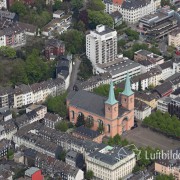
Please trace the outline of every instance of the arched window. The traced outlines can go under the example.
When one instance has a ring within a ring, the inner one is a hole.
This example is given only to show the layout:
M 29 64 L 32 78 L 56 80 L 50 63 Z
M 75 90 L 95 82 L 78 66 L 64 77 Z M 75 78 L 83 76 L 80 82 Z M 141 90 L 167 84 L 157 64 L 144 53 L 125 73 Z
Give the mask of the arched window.
M 74 119 L 75 115 L 74 111 L 71 111 L 72 119 Z
M 110 125 L 108 123 L 107 128 L 108 133 L 110 133 L 111 129 L 110 130 Z
M 94 118 L 93 117 L 89 115 L 87 118 L 87 122 L 85 123 L 87 123 L 87 127 L 91 128 L 92 126 L 93 128 L 94 122 Z

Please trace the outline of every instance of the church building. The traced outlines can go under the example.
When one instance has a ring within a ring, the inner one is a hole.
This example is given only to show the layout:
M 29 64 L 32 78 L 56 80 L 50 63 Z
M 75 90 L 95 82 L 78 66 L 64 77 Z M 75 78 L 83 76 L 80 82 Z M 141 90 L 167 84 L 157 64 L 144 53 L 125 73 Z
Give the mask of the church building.
M 93 124 L 92 125 L 91 129 L 96 130 L 98 130 L 100 126 L 103 127 L 103 132 L 104 132 L 106 136 L 110 136 L 113 137 L 117 134 L 121 135 L 122 133 L 131 129 L 134 125 L 134 93 L 131 89 L 130 79 L 129 74 L 127 74 L 125 86 L 124 91 L 120 93 L 117 99 L 115 98 L 113 82 L 110 83 L 109 97 L 108 98 L 94 94 L 94 93 L 83 90 L 78 91 L 74 91 L 69 94 L 67 100 L 67 107 L 68 109 L 70 122 L 74 124 L 76 124 L 78 116 L 83 116 L 85 120 L 86 122 L 87 120 L 89 124 Z

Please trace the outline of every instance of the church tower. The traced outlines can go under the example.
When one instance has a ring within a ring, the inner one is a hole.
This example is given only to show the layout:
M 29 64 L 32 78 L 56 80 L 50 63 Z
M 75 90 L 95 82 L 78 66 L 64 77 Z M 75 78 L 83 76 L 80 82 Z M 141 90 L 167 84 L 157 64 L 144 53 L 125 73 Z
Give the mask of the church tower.
M 118 107 L 118 103 L 119 104 L 117 100 L 115 99 L 114 88 L 112 80 L 110 84 L 109 96 L 107 100 L 106 102 L 105 100 L 105 118 L 110 119 L 116 119 L 118 116 L 118 109 L 119 111 Z
M 128 72 L 127 75 L 125 85 L 124 91 L 121 93 L 121 101 L 122 107 L 123 107 L 129 110 L 133 110 L 134 108 L 134 93 L 131 89 L 131 86 L 129 74 Z

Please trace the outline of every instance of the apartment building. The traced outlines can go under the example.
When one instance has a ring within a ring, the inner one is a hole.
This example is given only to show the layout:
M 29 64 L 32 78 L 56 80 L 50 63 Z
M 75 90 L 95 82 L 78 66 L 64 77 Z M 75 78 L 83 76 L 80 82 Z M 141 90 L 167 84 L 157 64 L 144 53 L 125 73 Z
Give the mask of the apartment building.
M 91 77 L 86 81 L 79 81 L 75 84 L 73 88 L 75 91 L 80 90 L 94 91 L 92 90 L 97 87 L 98 87 L 103 84 L 109 84 L 111 80 L 111 78 L 112 78 L 110 73 L 108 72 L 106 73 L 101 73 Z
M 180 46 L 180 28 L 178 28 L 174 29 L 170 34 L 169 32 L 168 39 L 168 44 L 169 46 L 173 46 L 177 47 Z
M 110 14 L 116 11 L 118 11 L 122 14 L 123 20 L 124 21 L 131 24 L 137 23 L 140 19 L 141 18 L 146 15 L 154 13 L 160 5 L 160 0 L 144 0 L 146 1 L 140 0 L 112 0 L 114 1 L 108 0 L 104 0 L 105 6 L 106 4 L 105 12 L 106 12 Z
M 172 10 L 168 7 L 164 7 L 159 11 L 153 14 L 150 14 L 141 18 L 139 22 L 139 31 L 147 36 L 147 38 L 152 39 L 152 38 L 156 39 L 160 39 L 166 36 L 170 33 L 175 29 L 178 27 L 178 23 L 175 17 L 174 16 L 174 10 Z
M 157 160 L 155 163 L 155 172 L 160 173 L 158 174 L 163 174 L 168 175 L 172 174 L 175 180 L 179 180 L 180 178 L 180 162 L 178 158 L 177 159 L 173 158 L 175 159 L 165 159 Z M 174 155 L 174 158 L 177 153 L 177 157 L 179 155 L 180 151 L 179 149 L 176 149 L 172 151 L 173 157 Z
M 1 0 L 0 3 L 0 9 L 4 8 L 7 9 L 7 0 Z
M 87 170 L 91 170 L 94 172 L 94 176 L 99 179 L 108 180 L 117 180 L 123 178 L 131 173 L 136 163 L 136 160 L 134 152 L 124 147 L 115 147 L 107 146 L 99 150 L 98 150 L 86 156 L 85 163 L 86 161 Z
M 64 93 L 65 89 L 65 81 L 60 78 L 56 79 L 52 79 L 39 83 L 32 84 L 31 86 L 23 84 L 15 87 L 15 89 L 13 89 L 13 107 L 15 108 L 19 108 L 23 106 L 30 105 L 28 104 L 35 103 L 44 102 L 48 96 L 53 96 L 53 97 L 61 94 Z M 9 95 L 11 98 L 10 94 Z M 10 98 L 9 101 L 11 100 Z
M 7 88 L 1 87 L 0 90 L 0 108 L 9 107 L 13 107 L 14 103 L 14 93 L 12 88 Z
M 168 112 L 168 104 L 171 102 L 172 98 L 170 97 L 165 97 L 158 99 L 157 104 L 157 110 L 159 110 L 163 112 L 163 113 Z
M 123 81 L 126 79 L 127 73 L 129 73 L 129 76 L 132 77 L 139 75 L 140 75 L 141 71 L 141 65 L 138 63 L 127 58 L 128 57 L 123 57 L 123 55 L 120 55 L 112 61 L 104 64 L 97 64 L 96 67 L 96 72 L 97 74 L 101 73 L 105 73 L 106 72 L 110 73 L 113 82 L 116 83 Z
M 135 99 L 135 107 L 134 112 L 135 114 L 134 115 L 136 119 L 143 121 L 145 117 L 148 117 L 151 113 L 151 107 L 149 106 L 145 103 L 139 100 Z
M 151 71 L 149 70 L 157 65 L 164 63 L 164 57 L 153 53 L 149 51 L 145 50 L 138 50 L 140 51 L 136 51 L 134 54 L 134 60 L 140 64 L 141 64 L 141 73 L 146 73 L 144 72 Z
M 53 36 L 53 32 L 56 31 L 60 34 L 61 34 L 66 31 L 70 28 L 72 19 L 72 15 L 68 14 L 70 15 L 64 15 L 59 18 L 55 18 L 53 19 L 47 24 L 42 28 L 42 35 L 47 36 Z M 56 17 L 55 15 L 52 16 Z
M 105 26 L 106 25 L 97 25 L 96 28 L 96 30 L 90 31 L 90 33 L 86 35 L 86 55 L 93 65 L 94 66 L 99 63 L 100 64 L 102 64 L 110 62 L 114 60 L 117 54 L 117 34 L 116 30 L 110 28 Z

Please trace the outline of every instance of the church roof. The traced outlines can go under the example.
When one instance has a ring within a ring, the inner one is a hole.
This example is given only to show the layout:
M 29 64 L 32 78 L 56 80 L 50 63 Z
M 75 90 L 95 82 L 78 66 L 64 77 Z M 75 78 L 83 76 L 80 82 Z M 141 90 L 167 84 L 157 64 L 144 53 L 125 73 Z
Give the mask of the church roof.
M 69 100 L 69 105 L 74 107 L 79 108 L 88 112 L 89 112 L 93 113 L 102 117 L 105 117 L 105 103 L 107 99 L 106 97 L 100 96 L 88 91 L 82 90 L 78 90 L 80 91 L 74 91 L 69 93 L 67 100 Z M 119 107 L 119 117 L 120 117 L 124 114 L 128 112 L 127 108 Z
M 130 80 L 129 73 L 127 73 L 126 81 L 124 91 L 121 93 L 124 95 L 129 96 L 133 94 L 134 93 L 131 89 L 131 85 Z
M 113 105 L 117 103 L 118 101 L 115 99 L 114 88 L 112 80 L 110 84 L 109 95 L 108 100 L 105 102 L 108 104 Z

